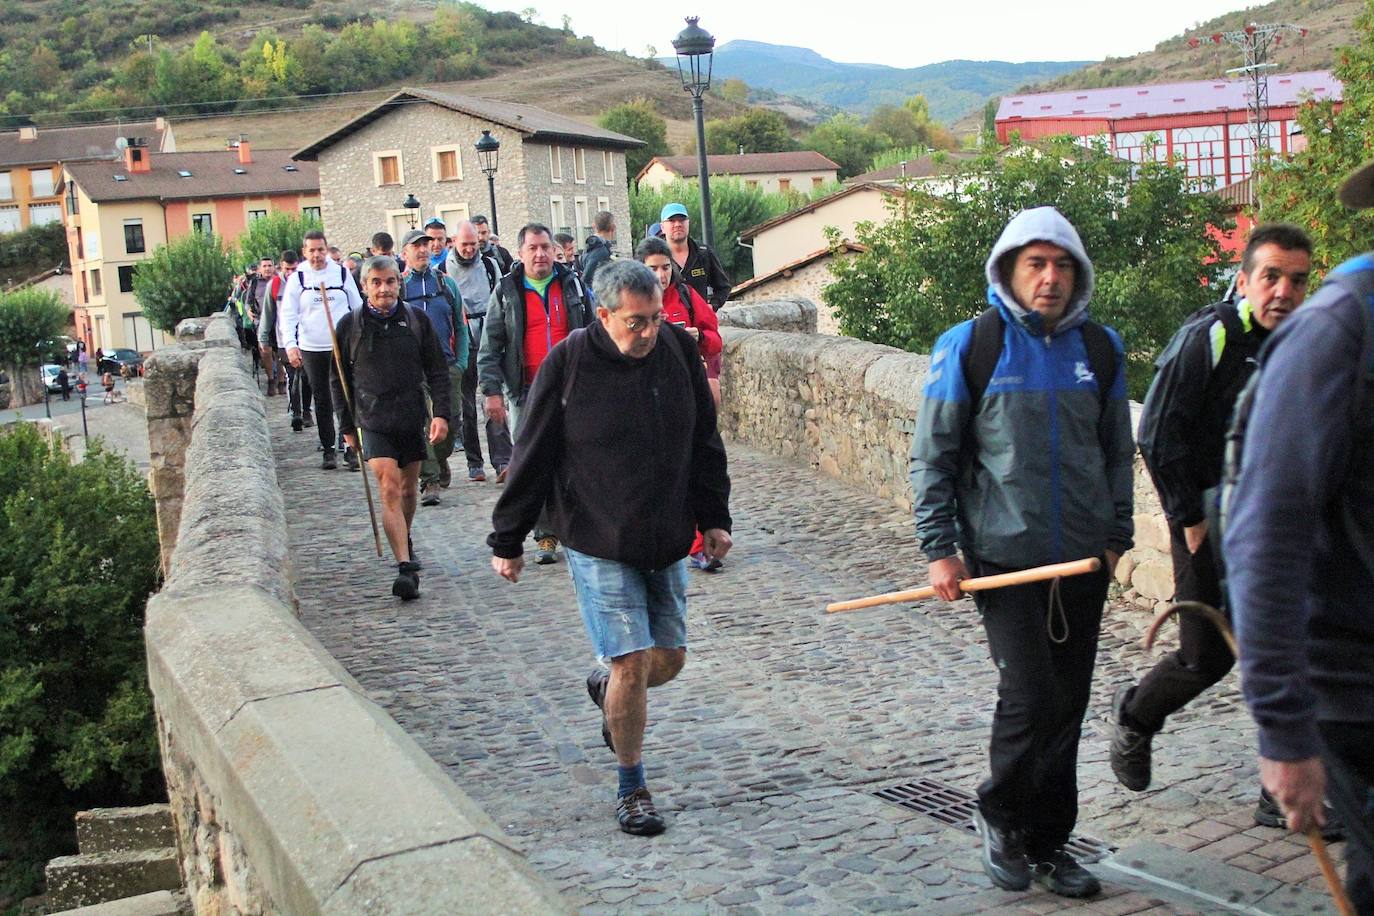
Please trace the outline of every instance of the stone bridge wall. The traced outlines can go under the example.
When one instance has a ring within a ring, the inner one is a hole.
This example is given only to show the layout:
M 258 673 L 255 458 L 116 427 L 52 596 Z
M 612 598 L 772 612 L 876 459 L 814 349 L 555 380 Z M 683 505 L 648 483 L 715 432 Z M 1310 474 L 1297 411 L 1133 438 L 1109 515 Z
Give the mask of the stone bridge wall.
M 203 329 L 204 340 L 159 351 L 149 362 L 146 390 L 160 528 L 172 534 L 164 588 L 149 601 L 145 635 L 162 757 L 176 830 L 181 871 L 197 914 L 567 912 L 567 907 L 530 867 L 508 838 L 381 709 L 298 622 L 293 611 L 285 517 L 261 396 L 224 320 Z
M 908 480 L 910 442 L 929 364 L 929 357 L 850 338 L 806 333 L 815 329 L 815 306 L 803 299 L 729 306 L 720 311 L 724 342 L 722 429 L 726 435 L 768 452 L 805 462 L 824 473 L 845 479 L 910 511 L 913 505 Z M 1150 609 L 1171 597 L 1173 590 L 1167 528 L 1153 487 L 1138 458 L 1136 462 L 1136 548 L 1125 556 L 1116 575 L 1127 597 Z

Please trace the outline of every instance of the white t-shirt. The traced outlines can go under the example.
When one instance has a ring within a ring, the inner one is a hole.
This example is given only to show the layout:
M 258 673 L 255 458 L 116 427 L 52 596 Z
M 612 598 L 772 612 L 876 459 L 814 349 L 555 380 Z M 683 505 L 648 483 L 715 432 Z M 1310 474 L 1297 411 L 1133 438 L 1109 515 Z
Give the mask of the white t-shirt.
M 327 260 L 323 270 L 312 270 L 306 261 L 300 264 L 296 274 L 287 278 L 287 289 L 282 301 L 281 324 L 283 330 L 282 345 L 288 349 L 295 347 L 305 351 L 324 352 L 332 350 L 332 340 L 320 291 L 321 284 L 326 286 L 332 318 L 336 324 L 347 313 L 362 307 L 362 300 L 356 284 L 347 269 L 333 260 Z

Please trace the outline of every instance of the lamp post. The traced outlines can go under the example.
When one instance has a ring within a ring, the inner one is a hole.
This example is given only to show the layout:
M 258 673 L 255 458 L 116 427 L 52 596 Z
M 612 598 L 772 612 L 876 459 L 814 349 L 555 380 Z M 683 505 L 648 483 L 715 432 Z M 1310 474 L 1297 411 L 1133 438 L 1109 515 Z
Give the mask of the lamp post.
M 407 211 L 407 216 L 410 228 L 415 229 L 417 224 L 419 211 L 421 207 L 421 203 L 415 198 L 413 194 L 408 194 L 402 205 Z
M 490 130 L 483 130 L 482 135 L 475 144 L 481 171 L 486 175 L 489 185 L 490 216 L 491 232 L 499 235 L 494 187 L 494 177 L 498 168 L 500 141 L 491 135 Z
M 711 214 L 708 170 L 705 146 L 703 95 L 709 87 L 712 70 L 715 38 L 697 25 L 699 17 L 686 17 L 687 27 L 672 41 L 677 57 L 677 63 L 684 90 L 692 94 L 696 130 L 703 233 L 706 244 L 713 247 L 713 223 Z

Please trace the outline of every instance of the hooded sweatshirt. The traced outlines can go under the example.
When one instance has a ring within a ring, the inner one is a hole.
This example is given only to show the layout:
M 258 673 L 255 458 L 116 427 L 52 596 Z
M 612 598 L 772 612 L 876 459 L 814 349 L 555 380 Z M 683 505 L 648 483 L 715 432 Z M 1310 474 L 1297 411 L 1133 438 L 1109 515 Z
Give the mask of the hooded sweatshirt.
M 1004 323 L 1002 352 L 981 400 L 973 404 L 963 369 L 972 343 L 973 320 L 963 322 L 943 334 L 934 346 L 913 442 L 911 466 L 917 533 L 930 560 L 953 556 L 959 549 L 996 565 L 1021 568 L 1126 551 L 1132 546 L 1133 444 L 1125 386 L 1124 351 L 1117 333 L 1107 328 L 1120 367 L 1104 401 L 1081 334 L 1094 281 L 1093 267 L 1072 224 L 1051 207 L 1020 212 L 1007 226 L 987 259 L 988 303 L 1000 310 Z M 1069 251 L 1077 265 L 1075 283 L 1064 316 L 1049 333 L 1040 314 L 1019 304 L 997 266 L 1001 256 L 1034 242 L 1048 242 Z

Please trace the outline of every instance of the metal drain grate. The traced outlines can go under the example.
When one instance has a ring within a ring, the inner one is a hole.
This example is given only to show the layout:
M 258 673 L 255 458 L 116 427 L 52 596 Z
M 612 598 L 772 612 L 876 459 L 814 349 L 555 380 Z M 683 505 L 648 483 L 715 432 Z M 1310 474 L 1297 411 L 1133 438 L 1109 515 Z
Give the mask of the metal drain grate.
M 882 789 L 874 793 L 877 798 L 930 817 L 942 823 L 972 833 L 976 832 L 972 817 L 977 805 L 977 797 L 959 788 L 930 779 L 923 779 Z M 1115 851 L 1115 847 L 1097 839 L 1075 834 L 1066 845 L 1066 849 L 1082 863 L 1093 863 L 1102 860 Z

